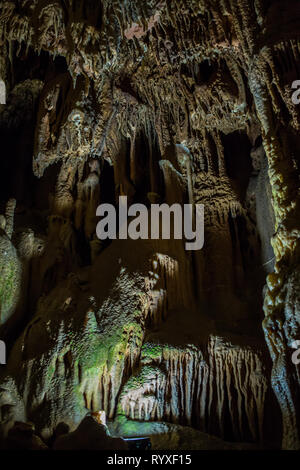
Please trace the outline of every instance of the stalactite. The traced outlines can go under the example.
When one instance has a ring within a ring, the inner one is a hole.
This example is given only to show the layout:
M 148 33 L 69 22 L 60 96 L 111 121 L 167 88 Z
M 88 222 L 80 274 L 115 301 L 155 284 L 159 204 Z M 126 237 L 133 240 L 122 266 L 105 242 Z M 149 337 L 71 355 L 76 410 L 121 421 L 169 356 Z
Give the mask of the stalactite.
M 274 121 L 272 106 L 265 87 L 262 83 L 260 78 L 252 72 L 250 83 L 258 113 L 264 132 L 264 147 L 268 158 L 270 183 L 272 188 L 273 204 L 277 231 L 272 240 L 272 244 L 276 258 L 275 273 L 268 275 L 267 280 L 268 289 L 266 293 L 264 306 L 265 318 L 263 324 L 266 339 L 273 361 L 272 381 L 274 389 L 282 408 L 284 429 L 283 434 L 283 448 L 297 448 L 299 444 L 299 436 L 297 429 L 297 405 L 294 397 L 295 393 L 292 389 L 291 381 L 288 377 L 288 371 L 291 366 L 286 362 L 287 346 L 289 339 L 285 337 L 284 328 L 285 319 L 284 306 L 284 293 L 280 293 L 283 284 L 287 279 L 288 272 L 285 267 L 285 260 L 293 258 L 294 250 L 297 250 L 297 238 L 298 227 L 292 222 L 292 230 L 287 231 L 286 228 L 294 218 L 298 205 L 297 200 L 290 199 L 289 181 L 293 181 L 292 175 L 293 171 L 286 163 L 286 158 L 289 158 L 288 151 L 283 141 L 279 139 Z M 270 49 L 268 54 L 272 54 Z

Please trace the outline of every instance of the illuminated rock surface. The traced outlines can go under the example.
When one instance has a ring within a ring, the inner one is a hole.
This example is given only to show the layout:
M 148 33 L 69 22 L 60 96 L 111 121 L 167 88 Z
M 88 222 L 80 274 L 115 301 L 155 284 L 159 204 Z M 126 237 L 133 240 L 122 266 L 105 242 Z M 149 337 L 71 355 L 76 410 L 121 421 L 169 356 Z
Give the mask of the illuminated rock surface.
M 0 8 L 0 76 L 7 86 L 7 104 L 0 106 L 1 169 L 0 173 L 0 337 L 8 344 L 8 364 L 0 368 L 0 428 L 3 439 L 8 435 L 12 444 L 19 434 L 28 432 L 27 448 L 52 444 L 60 422 L 75 431 L 89 411 L 105 410 L 111 435 L 151 435 L 153 448 L 270 448 L 300 449 L 300 402 L 299 365 L 292 364 L 293 341 L 300 340 L 299 235 L 299 187 L 300 109 L 291 100 L 291 84 L 300 78 L 300 9 L 297 1 L 261 0 L 176 0 L 30 1 L 2 1 Z M 96 207 L 101 203 L 115 204 L 123 194 L 130 203 L 189 203 L 205 205 L 205 242 L 202 251 L 184 251 L 184 240 L 117 240 L 101 242 L 96 236 Z

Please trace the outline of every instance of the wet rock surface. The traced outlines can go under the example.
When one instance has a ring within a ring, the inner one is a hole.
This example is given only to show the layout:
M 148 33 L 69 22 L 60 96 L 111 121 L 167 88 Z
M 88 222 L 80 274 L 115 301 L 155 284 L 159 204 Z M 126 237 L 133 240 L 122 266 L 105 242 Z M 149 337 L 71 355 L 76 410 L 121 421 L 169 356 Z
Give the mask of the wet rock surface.
M 196 448 L 243 446 L 300 449 L 299 364 L 291 363 L 293 341 L 300 340 L 299 299 L 299 109 L 291 99 L 292 83 L 299 78 L 300 46 L 299 35 L 300 13 L 297 1 L 256 0 L 146 1 L 18 1 L 0 2 L 0 77 L 6 85 L 7 101 L 0 107 L 0 336 L 8 345 L 8 364 L 0 369 L 0 434 L 9 446 L 34 449 L 55 441 L 55 448 L 113 445 L 102 427 L 85 414 L 104 411 L 116 437 L 131 434 L 126 427 L 146 430 L 151 435 L 164 434 L 167 448 L 192 445 Z M 127 196 L 128 203 L 205 204 L 205 241 L 202 251 L 185 251 L 185 240 L 99 240 L 96 235 L 96 208 L 103 203 L 113 204 L 117 211 L 119 196 Z

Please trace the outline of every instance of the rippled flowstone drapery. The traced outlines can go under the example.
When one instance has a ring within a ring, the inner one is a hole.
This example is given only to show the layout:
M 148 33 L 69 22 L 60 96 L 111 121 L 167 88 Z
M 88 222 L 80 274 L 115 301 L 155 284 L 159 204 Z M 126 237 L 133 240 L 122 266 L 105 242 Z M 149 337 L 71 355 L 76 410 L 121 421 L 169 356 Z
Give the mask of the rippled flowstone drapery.
M 88 411 L 105 410 L 112 428 L 134 436 L 139 423 L 156 425 L 191 427 L 224 440 L 256 443 L 292 449 L 299 449 L 299 365 L 292 364 L 293 342 L 299 339 L 299 108 L 291 100 L 291 83 L 300 78 L 299 5 L 297 1 L 259 0 L 144 1 L 140 0 L 32 1 L 2 1 L 0 7 L 0 77 L 7 87 L 7 103 L 0 106 L 1 167 L 0 204 L 0 335 L 9 345 L 8 365 L 0 369 L 0 428 L 4 438 L 16 421 L 33 422 L 37 433 L 45 440 L 52 439 L 58 424 L 64 422 L 73 432 Z M 123 194 L 130 203 L 202 203 L 205 207 L 205 243 L 201 252 L 185 252 L 184 241 L 150 240 L 100 242 L 96 236 L 96 207 L 101 203 L 116 204 Z

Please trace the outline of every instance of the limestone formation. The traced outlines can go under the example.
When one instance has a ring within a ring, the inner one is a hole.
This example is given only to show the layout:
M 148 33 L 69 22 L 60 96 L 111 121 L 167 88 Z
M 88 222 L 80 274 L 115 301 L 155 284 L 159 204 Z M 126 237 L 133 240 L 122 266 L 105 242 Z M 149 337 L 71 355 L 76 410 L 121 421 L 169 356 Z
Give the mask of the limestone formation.
M 292 84 L 300 78 L 300 10 L 298 0 L 77 0 L 0 1 L 0 76 L 6 88 L 6 104 L 0 104 L 0 339 L 7 343 L 7 365 L 0 365 L 0 446 L 7 448 L 46 449 L 102 448 L 107 437 L 107 448 L 122 448 L 124 441 L 110 439 L 149 434 L 154 448 L 197 448 L 269 448 L 300 449 L 300 365 L 292 362 L 293 342 L 300 340 L 300 209 L 299 186 L 300 108 L 292 98 Z M 119 196 L 127 196 L 129 204 L 205 204 L 205 241 L 202 251 L 185 251 L 185 240 L 98 240 L 96 209 L 100 203 L 118 204 Z M 108 437 L 93 417 L 101 411 L 107 413 Z

